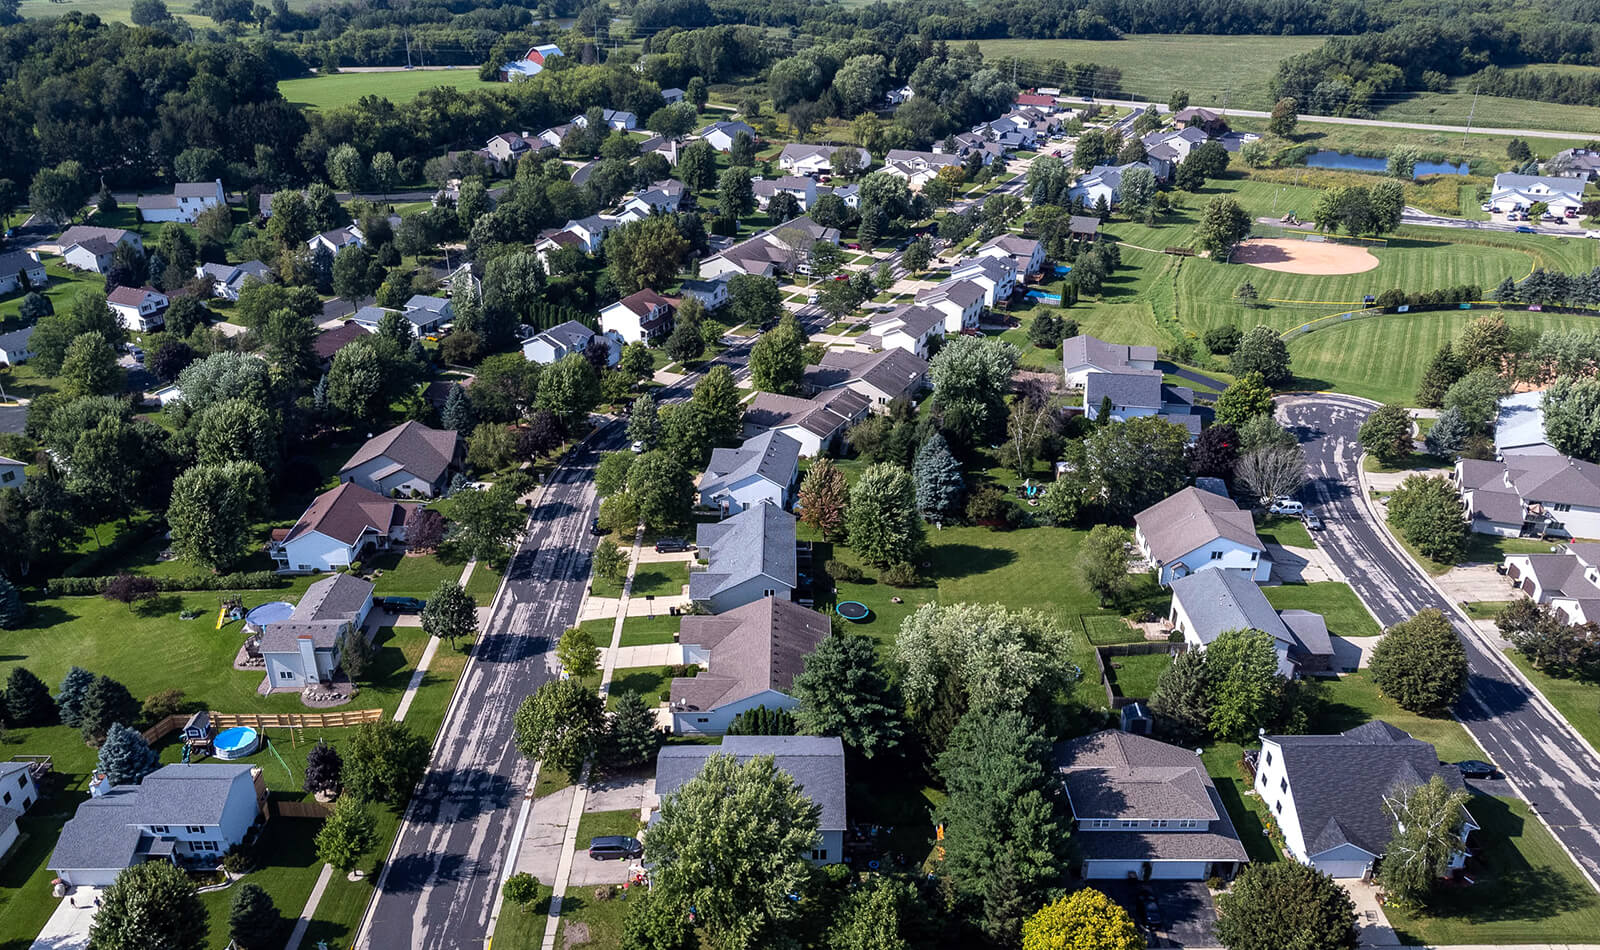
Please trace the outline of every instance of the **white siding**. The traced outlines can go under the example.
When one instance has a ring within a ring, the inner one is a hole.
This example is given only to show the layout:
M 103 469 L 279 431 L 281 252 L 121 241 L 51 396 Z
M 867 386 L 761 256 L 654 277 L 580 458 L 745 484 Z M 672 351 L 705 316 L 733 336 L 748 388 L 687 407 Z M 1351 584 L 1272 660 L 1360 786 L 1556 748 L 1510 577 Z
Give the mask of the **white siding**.
M 349 564 L 352 559 L 352 547 L 318 532 L 310 532 L 284 544 L 283 549 L 287 556 L 286 569 L 292 571 L 308 571 L 313 570 L 332 571 L 335 567 Z
M 721 592 L 710 600 L 711 612 L 720 614 L 763 598 L 768 590 L 775 591 L 775 596 L 781 599 L 791 599 L 792 588 L 783 582 L 764 574 Z
M 1271 562 L 1262 557 L 1261 553 L 1228 539 L 1219 538 L 1199 548 L 1160 566 L 1159 583 L 1168 587 L 1174 579 L 1199 570 L 1212 569 L 1226 569 L 1242 573 L 1259 583 L 1270 579 Z M 1136 541 L 1143 555 L 1154 564 L 1154 559 L 1142 532 L 1137 531 Z M 1181 563 L 1187 570 L 1175 570 L 1173 565 Z M 1214 558 L 1214 552 L 1221 556 Z
M 793 709 L 798 701 L 776 690 L 767 690 L 710 710 L 679 712 L 672 712 L 674 733 L 680 735 L 723 735 L 735 718 L 742 713 L 764 705 L 769 709 Z
M 1257 778 L 1255 789 L 1282 832 L 1288 852 L 1303 863 L 1308 863 L 1305 844 L 1293 797 L 1293 788 L 1284 789 L 1286 777 L 1281 748 L 1275 743 L 1269 740 L 1264 742 L 1257 766 Z

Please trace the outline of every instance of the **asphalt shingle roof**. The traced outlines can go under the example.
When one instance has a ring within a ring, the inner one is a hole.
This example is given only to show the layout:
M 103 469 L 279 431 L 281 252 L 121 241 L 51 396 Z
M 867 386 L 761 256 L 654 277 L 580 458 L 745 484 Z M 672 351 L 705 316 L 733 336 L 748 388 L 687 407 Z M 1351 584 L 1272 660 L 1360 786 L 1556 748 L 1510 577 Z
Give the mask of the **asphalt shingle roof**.
M 1256 534 L 1250 512 L 1240 510 L 1231 500 L 1190 486 L 1137 514 L 1135 519 L 1153 556 L 1163 564 L 1176 560 L 1217 538 L 1229 539 L 1249 549 L 1266 551 Z
M 339 573 L 310 585 L 288 620 L 265 625 L 261 639 L 261 651 L 270 653 L 293 652 L 298 650 L 298 638 L 309 635 L 316 647 L 327 649 L 334 647 L 346 624 L 353 623 L 362 606 L 371 598 L 374 587 L 373 583 L 349 574 Z
M 219 825 L 227 801 L 236 781 L 250 782 L 253 766 L 247 763 L 197 763 L 168 765 L 149 774 L 140 785 L 116 786 L 106 795 L 81 802 L 74 817 L 64 825 L 48 866 L 53 869 L 110 869 L 131 866 L 143 843 L 148 847 L 151 839 L 139 831 L 140 825 Z
M 714 709 L 771 690 L 786 692 L 803 669 L 805 658 L 830 634 L 831 626 L 826 615 L 783 598 L 768 596 L 714 616 L 695 616 L 683 618 L 679 642 L 708 652 L 707 669 L 696 676 L 674 678 L 669 690 L 674 709 L 701 711 Z
M 658 753 L 656 776 L 656 793 L 665 799 L 699 774 L 709 756 L 729 753 L 743 763 L 759 756 L 773 756 L 775 766 L 794 780 L 808 798 L 820 808 L 819 831 L 843 831 L 847 825 L 845 763 L 842 741 L 835 737 L 774 736 L 726 736 L 720 746 L 700 745 L 667 746 Z
M 1157 357 L 1156 347 L 1109 343 L 1090 336 L 1081 334 L 1063 341 L 1064 364 L 1069 368 L 1081 365 L 1090 365 L 1106 371 L 1122 370 L 1128 368 L 1132 361 L 1154 361 Z
M 289 541 L 314 531 L 348 544 L 354 543 L 367 528 L 386 534 L 406 521 L 412 511 L 420 506 L 413 503 L 398 502 L 349 481 L 316 497 L 283 539 Z
M 737 448 L 715 448 L 701 481 L 700 490 L 702 496 L 713 496 L 720 491 L 752 477 L 759 477 L 787 489 L 795 475 L 801 446 L 796 439 L 775 430 L 768 430 L 745 441 Z
M 691 573 L 689 586 L 691 600 L 703 601 L 749 580 L 764 575 L 792 588 L 797 585 L 796 532 L 795 516 L 773 505 L 761 504 L 716 523 L 699 525 L 696 538 L 698 547 L 710 551 L 707 570 Z
M 1202 643 L 1209 644 L 1225 631 L 1251 629 L 1259 630 L 1286 644 L 1294 642 L 1292 634 L 1256 584 L 1247 577 L 1230 570 L 1200 570 L 1173 581 L 1171 586 L 1174 600 L 1181 605 L 1194 626 L 1196 635 Z
M 430 483 L 434 482 L 448 469 L 455 457 L 458 440 L 457 431 L 433 429 L 414 421 L 408 421 L 370 439 L 347 460 L 340 470 L 340 476 L 377 458 L 387 458 L 401 466 L 403 470 Z

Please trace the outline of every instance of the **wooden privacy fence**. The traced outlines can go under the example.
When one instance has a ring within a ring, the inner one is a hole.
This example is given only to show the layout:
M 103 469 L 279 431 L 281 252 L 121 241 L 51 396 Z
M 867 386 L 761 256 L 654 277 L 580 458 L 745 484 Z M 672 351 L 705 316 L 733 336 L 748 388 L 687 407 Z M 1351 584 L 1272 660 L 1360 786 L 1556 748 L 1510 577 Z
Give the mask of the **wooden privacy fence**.
M 273 799 L 273 807 L 277 817 L 286 818 L 307 818 L 318 819 L 325 818 L 330 814 L 331 808 L 316 801 L 285 801 Z
M 142 734 L 147 743 L 153 744 L 170 734 L 183 728 L 190 717 L 186 714 L 175 714 L 164 718 L 145 730 Z
M 355 726 L 381 720 L 384 712 L 380 709 L 317 713 L 253 714 L 230 714 L 211 712 L 210 719 L 212 726 L 217 730 L 239 727 L 266 728 L 338 728 Z

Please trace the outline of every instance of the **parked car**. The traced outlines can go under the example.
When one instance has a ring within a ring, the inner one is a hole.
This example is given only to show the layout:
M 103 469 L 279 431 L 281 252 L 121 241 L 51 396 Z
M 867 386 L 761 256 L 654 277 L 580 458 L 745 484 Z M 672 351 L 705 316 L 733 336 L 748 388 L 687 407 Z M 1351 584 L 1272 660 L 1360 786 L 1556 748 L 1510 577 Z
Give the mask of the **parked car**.
M 129 351 L 133 359 L 137 363 L 144 363 L 145 359 L 145 351 L 141 348 L 137 346 L 130 346 Z
M 420 613 L 426 608 L 426 601 L 415 597 L 385 597 L 376 599 L 379 605 L 397 613 Z
M 635 440 L 630 447 L 631 452 L 635 454 L 642 454 L 645 450 L 645 445 L 643 441 L 639 440 Z
M 1464 778 L 1491 779 L 1496 775 L 1496 769 L 1491 763 L 1480 760 L 1466 760 L 1454 763 Z
M 1290 498 L 1282 497 L 1274 501 L 1269 507 L 1269 514 L 1299 515 L 1304 511 L 1303 503 Z
M 1524 225 L 1519 225 L 1514 229 L 1516 233 L 1525 233 L 1532 234 L 1537 233 L 1536 229 L 1530 226 Z
M 1303 512 L 1303 521 L 1306 528 L 1311 531 L 1319 531 L 1323 530 L 1324 525 L 1320 517 L 1313 513 L 1309 512 Z
M 687 542 L 682 537 L 664 537 L 658 539 L 655 544 L 656 553 L 676 553 L 688 551 Z
M 620 859 L 634 859 L 642 856 L 643 851 L 642 844 L 635 838 L 623 836 L 597 836 L 592 838 L 588 852 L 591 859 L 597 860 Z
M 1140 886 L 1136 893 L 1140 922 L 1149 927 L 1153 928 L 1159 926 L 1161 922 L 1160 910 L 1153 891 L 1149 886 Z
M 849 250 L 857 251 L 861 250 L 861 245 L 858 243 L 846 243 L 845 248 Z

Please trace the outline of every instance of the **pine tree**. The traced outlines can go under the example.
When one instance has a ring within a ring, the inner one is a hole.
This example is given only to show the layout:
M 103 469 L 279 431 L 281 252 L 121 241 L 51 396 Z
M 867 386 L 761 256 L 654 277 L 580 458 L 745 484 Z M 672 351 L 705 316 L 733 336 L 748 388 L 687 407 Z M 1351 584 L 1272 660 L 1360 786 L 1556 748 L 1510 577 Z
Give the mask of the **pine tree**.
M 97 771 L 105 773 L 113 785 L 137 784 L 157 767 L 158 757 L 140 733 L 119 723 L 112 723 L 100 748 L 96 766 Z
M 1426 450 L 1429 454 L 1448 460 L 1453 459 L 1460 452 L 1471 432 L 1471 428 L 1458 408 L 1453 407 L 1441 412 L 1435 423 L 1429 430 L 1424 440 Z
M 624 768 L 642 765 L 652 760 L 663 736 L 657 726 L 654 712 L 641 694 L 625 690 L 618 696 L 609 721 L 603 746 L 606 760 L 614 767 Z
M 1427 408 L 1440 408 L 1445 393 L 1463 374 L 1463 369 L 1456 357 L 1451 343 L 1447 340 L 1433 356 L 1422 378 L 1417 394 L 1418 405 Z
M 1023 920 L 1028 916 L 1034 905 L 1023 891 L 1011 850 L 1007 848 L 998 855 L 987 891 L 983 896 L 983 916 L 981 924 L 984 933 L 998 946 L 1012 946 L 1016 944 Z
M 918 508 L 924 518 L 935 521 L 953 520 L 961 511 L 965 500 L 965 477 L 959 462 L 955 457 L 942 434 L 935 432 L 919 448 L 913 466 Z
M 80 667 L 74 666 L 69 669 L 60 686 L 55 699 L 61 723 L 70 727 L 76 728 L 80 726 L 82 719 L 82 707 L 87 690 L 95 680 L 95 675 Z
M 4 574 L 0 574 L 0 630 L 18 629 L 26 616 L 26 608 L 16 587 Z
M 112 724 L 120 722 L 134 722 L 139 714 L 140 706 L 124 685 L 105 676 L 100 676 L 86 690 L 81 708 L 81 731 L 86 743 L 95 744 L 104 738 Z
M 770 709 L 763 704 L 740 714 L 728 725 L 727 735 L 764 736 L 782 736 L 795 735 L 797 731 L 792 717 L 788 710 L 778 707 Z
M 839 736 L 847 749 L 868 759 L 896 745 L 902 732 L 901 706 L 878 659 L 872 639 L 838 631 L 823 640 L 805 660 L 803 672 L 793 680 L 791 695 L 796 699 L 795 722 L 806 735 Z
M 262 950 L 275 945 L 282 922 L 281 915 L 268 893 L 258 885 L 250 882 L 240 884 L 234 895 L 228 919 L 229 934 L 235 945 L 242 950 Z
M 56 709 L 45 684 L 27 668 L 18 666 L 12 669 L 8 679 L 4 698 L 7 718 L 12 725 L 21 726 L 49 725 L 55 721 Z
M 459 384 L 453 384 L 447 397 L 441 415 L 441 424 L 444 429 L 460 432 L 471 432 L 476 424 L 476 415 L 469 396 Z

